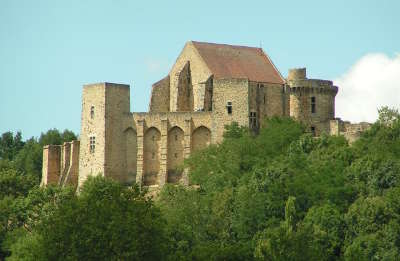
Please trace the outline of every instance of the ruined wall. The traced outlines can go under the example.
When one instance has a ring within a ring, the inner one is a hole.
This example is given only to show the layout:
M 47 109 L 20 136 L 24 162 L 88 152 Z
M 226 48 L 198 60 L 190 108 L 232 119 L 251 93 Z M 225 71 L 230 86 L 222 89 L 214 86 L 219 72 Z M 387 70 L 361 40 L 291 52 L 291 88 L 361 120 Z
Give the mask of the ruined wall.
M 178 57 L 176 61 L 169 74 L 170 76 L 170 111 L 179 111 L 178 106 L 178 91 L 179 77 L 180 73 L 185 66 L 188 62 L 190 63 L 191 79 L 191 83 L 193 91 L 193 104 L 192 111 L 199 111 L 203 110 L 204 102 L 201 97 L 202 95 L 204 98 L 204 89 L 202 84 L 207 81 L 211 77 L 211 73 L 196 49 L 191 42 L 187 42 L 181 53 Z
M 69 166 L 67 171 L 66 172 L 64 177 L 62 177 L 61 182 L 62 185 L 67 185 L 76 187 L 78 183 L 79 167 L 79 157 L 80 145 L 80 141 L 76 140 L 69 142 L 70 146 L 70 153 Z
M 205 88 L 203 100 L 204 100 L 204 105 L 203 107 L 204 111 L 212 111 L 213 103 L 213 77 L 211 77 L 203 84 L 205 85 L 204 88 Z M 202 99 L 200 95 L 200 100 L 197 102 L 200 104 Z M 198 109 L 196 110 L 200 110 L 202 109 Z
M 249 83 L 247 79 L 214 79 L 213 96 L 213 119 L 211 131 L 212 131 L 212 143 L 221 142 L 223 138 L 224 126 L 229 125 L 234 121 L 239 123 L 239 125 L 245 126 L 249 126 L 248 115 L 249 117 Z M 230 115 L 227 110 L 227 103 L 232 102 L 232 112 Z
M 149 107 L 149 112 L 167 112 L 169 111 L 170 101 L 170 79 L 169 74 L 168 76 L 157 82 L 152 85 L 152 89 Z
M 347 121 L 343 121 L 339 118 L 330 121 L 330 135 L 342 135 L 350 142 L 348 143 L 352 143 L 358 139 L 359 139 L 362 133 L 371 127 L 372 124 L 366 122 L 356 123 L 351 123 Z
M 48 145 L 44 147 L 43 152 L 43 161 L 42 176 L 41 185 L 44 186 L 50 184 L 55 185 L 66 186 L 64 185 L 76 186 L 78 181 L 79 155 L 79 141 L 75 141 L 69 142 L 64 142 L 63 145 Z
M 191 77 L 190 63 L 188 61 L 183 68 L 175 77 L 177 78 L 176 81 L 177 90 L 178 94 L 177 101 L 177 106 L 176 111 L 193 111 L 193 106 L 194 100 L 193 93 L 193 89 Z
M 42 177 L 41 184 L 42 186 L 59 184 L 58 183 L 58 181 L 61 173 L 61 146 L 59 145 L 48 145 L 43 148 L 43 156 L 42 173 Z

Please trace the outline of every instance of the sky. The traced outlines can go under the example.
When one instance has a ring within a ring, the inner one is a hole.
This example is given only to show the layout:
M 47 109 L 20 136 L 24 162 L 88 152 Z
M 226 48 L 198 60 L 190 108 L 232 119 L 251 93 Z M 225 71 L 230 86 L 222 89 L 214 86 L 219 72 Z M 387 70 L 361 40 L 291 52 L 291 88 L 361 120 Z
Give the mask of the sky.
M 36 137 L 51 128 L 70 129 L 79 134 L 80 124 L 82 84 L 101 82 L 125 83 L 131 85 L 131 111 L 147 111 L 152 84 L 168 74 L 169 70 L 187 41 L 191 40 L 262 47 L 272 60 L 282 75 L 286 77 L 289 68 L 307 67 L 307 77 L 332 80 L 340 87 L 336 100 L 336 117 L 355 122 L 377 120 L 377 108 L 384 105 L 400 108 L 400 1 L 380 0 L 290 1 L 286 0 L 272 1 L 231 1 L 203 0 L 199 1 L 69 0 L 0 0 L 0 133 L 7 131 L 21 131 L 24 138 Z

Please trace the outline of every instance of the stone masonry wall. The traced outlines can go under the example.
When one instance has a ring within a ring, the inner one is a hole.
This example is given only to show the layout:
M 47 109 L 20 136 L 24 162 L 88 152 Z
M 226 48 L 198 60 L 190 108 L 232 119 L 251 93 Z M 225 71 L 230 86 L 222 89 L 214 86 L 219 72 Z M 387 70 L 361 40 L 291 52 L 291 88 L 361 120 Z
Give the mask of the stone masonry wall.
M 184 151 L 185 147 L 184 138 L 184 130 L 177 126 L 175 126 L 168 131 L 167 161 L 167 168 L 168 172 L 167 181 L 170 183 L 177 183 L 181 178 L 182 171 L 179 168 L 183 161 L 184 157 Z
M 245 126 L 249 126 L 248 116 L 249 114 L 249 81 L 246 79 L 214 79 L 213 94 L 213 118 L 211 131 L 212 133 L 211 142 L 214 143 L 222 142 L 225 125 L 229 125 L 234 121 L 239 123 L 239 125 Z M 227 109 L 227 103 L 232 102 L 232 114 L 228 114 Z
M 193 92 L 193 87 L 191 77 L 190 62 L 187 62 L 181 71 L 175 76 L 175 82 L 178 90 L 177 105 L 176 111 L 193 111 L 193 105 L 194 101 Z
M 126 181 L 129 185 L 130 184 L 136 181 L 137 164 L 137 134 L 135 130 L 131 127 L 124 131 L 125 147 L 125 155 L 122 155 L 126 163 L 126 168 L 127 176 Z
M 62 145 L 48 145 L 44 147 L 43 152 L 43 164 L 41 185 L 44 186 L 50 184 L 55 185 L 66 186 L 64 185 L 76 186 L 78 182 L 79 151 L 79 141 L 73 141 L 71 142 L 66 142 Z
M 284 108 L 285 104 L 283 89 L 284 85 L 278 84 L 265 83 L 249 82 L 249 112 L 257 112 L 257 121 L 260 127 L 264 120 L 264 119 L 268 117 L 279 116 L 283 116 L 285 112 Z
M 61 164 L 61 146 L 59 145 L 48 145 L 43 148 L 43 159 L 42 176 L 41 185 L 44 186 L 52 184 L 53 185 L 58 184 L 59 176 L 60 178 Z
M 80 186 L 89 175 L 102 175 L 115 178 L 122 181 L 127 179 L 126 164 L 125 158 L 121 156 L 121 149 L 125 148 L 123 128 L 122 127 L 129 112 L 130 106 L 129 97 L 129 86 L 109 83 L 98 83 L 84 86 L 82 98 L 82 107 L 80 143 L 79 182 Z M 95 137 L 95 148 L 94 152 L 90 152 L 90 137 Z M 92 108 L 94 113 L 92 115 Z
M 337 87 L 333 85 L 331 81 L 311 79 L 306 78 L 305 68 L 300 69 L 294 69 L 290 71 L 288 81 L 290 97 L 290 116 L 306 124 L 310 129 L 315 128 L 315 134 L 319 135 L 324 132 L 326 133 L 330 133 L 330 125 L 329 121 L 335 117 L 335 99 L 338 89 Z M 315 99 L 315 113 L 312 112 L 312 99 Z
M 337 118 L 330 121 L 330 135 L 342 135 L 350 142 L 348 143 L 352 143 L 358 139 L 364 131 L 370 128 L 372 124 L 364 122 L 358 123 L 351 123 L 347 121 L 343 121 L 339 118 Z
M 179 81 L 177 77 L 187 63 L 188 61 L 190 64 L 191 78 L 191 82 L 193 90 L 193 100 L 196 104 L 193 104 L 193 110 L 196 111 L 201 110 L 204 104 L 198 96 L 200 95 L 205 96 L 200 92 L 204 89 L 200 85 L 205 82 L 211 77 L 211 73 L 196 49 L 191 42 L 187 42 L 172 68 L 169 74 L 170 76 L 170 111 L 178 111 L 178 85 Z
M 167 112 L 169 111 L 170 101 L 169 97 L 170 95 L 170 79 L 169 74 L 168 76 L 164 78 L 156 83 L 153 84 L 149 107 L 149 112 Z
M 65 174 L 65 177 L 62 178 L 62 182 L 61 185 L 64 185 L 75 186 L 78 184 L 79 164 L 79 159 L 80 141 L 76 140 L 69 142 L 70 146 L 70 157 L 69 164 L 70 162 L 68 169 Z
M 131 128 L 136 126 L 137 138 L 137 168 L 136 181 L 141 184 L 162 186 L 167 182 L 175 183 L 180 182 L 187 184 L 188 180 L 184 173 L 177 172 L 184 159 L 190 156 L 193 141 L 194 142 L 198 144 L 202 142 L 196 138 L 193 140 L 193 134 L 200 128 L 211 129 L 211 112 L 174 112 L 172 113 L 132 113 Z
M 105 170 L 104 174 L 106 177 L 110 177 L 123 182 L 127 182 L 128 176 L 127 178 L 126 159 L 122 156 L 127 153 L 124 150 L 126 143 L 124 139 L 125 136 L 123 130 L 122 125 L 124 122 L 124 118 L 128 116 L 130 112 L 130 90 L 128 85 L 106 83 L 105 118 Z M 124 151 L 122 155 L 120 150 Z
M 96 84 L 92 84 L 83 86 L 82 101 L 81 126 L 80 137 L 80 149 L 79 172 L 78 186 L 82 185 L 89 175 L 104 175 L 105 155 L 104 151 L 105 145 L 105 87 L 106 89 L 105 83 L 100 83 Z M 95 137 L 95 145 L 96 147 L 94 153 L 90 153 L 90 137 Z M 94 114 L 92 119 L 91 112 L 92 106 L 94 110 Z

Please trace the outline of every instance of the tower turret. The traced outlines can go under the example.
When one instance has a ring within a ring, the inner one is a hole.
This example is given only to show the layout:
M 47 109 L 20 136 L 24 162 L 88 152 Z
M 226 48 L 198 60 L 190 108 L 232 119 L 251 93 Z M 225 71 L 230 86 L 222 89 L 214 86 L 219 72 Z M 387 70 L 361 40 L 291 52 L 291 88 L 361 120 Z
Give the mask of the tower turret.
M 301 68 L 299 69 L 293 69 L 289 70 L 287 81 L 289 87 L 290 99 L 289 97 L 290 116 L 306 124 L 314 135 L 318 135 L 323 132 L 329 133 L 330 129 L 329 121 L 335 118 L 335 97 L 339 88 L 333 85 L 332 81 L 313 79 L 307 79 L 306 74 L 306 68 Z

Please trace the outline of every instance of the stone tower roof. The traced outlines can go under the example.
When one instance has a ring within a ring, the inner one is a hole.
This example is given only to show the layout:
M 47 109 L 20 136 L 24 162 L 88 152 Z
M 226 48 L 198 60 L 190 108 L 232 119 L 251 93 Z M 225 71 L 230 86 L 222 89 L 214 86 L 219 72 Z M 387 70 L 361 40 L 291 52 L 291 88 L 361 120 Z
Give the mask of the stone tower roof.
M 216 79 L 217 78 L 221 79 L 226 78 L 246 78 L 251 81 L 260 82 L 284 84 L 285 81 L 270 59 L 263 51 L 261 48 L 252 47 L 210 43 L 192 41 L 193 44 Z

